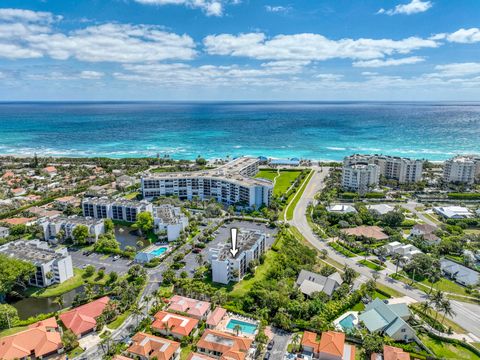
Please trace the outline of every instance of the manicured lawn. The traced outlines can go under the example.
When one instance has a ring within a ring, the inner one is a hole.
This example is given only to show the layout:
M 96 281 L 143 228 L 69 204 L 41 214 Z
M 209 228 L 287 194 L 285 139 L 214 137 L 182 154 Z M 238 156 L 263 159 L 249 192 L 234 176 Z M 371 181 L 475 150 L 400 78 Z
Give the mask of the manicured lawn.
M 472 360 L 476 360 L 480 359 L 479 357 L 469 350 L 459 345 L 443 342 L 432 338 L 427 335 L 420 335 L 419 337 L 424 344 L 434 352 L 437 357 L 444 359 L 453 359 Z
M 131 313 L 130 309 L 129 311 L 128 309 L 127 311 L 121 314 L 113 321 L 107 325 L 108 328 L 113 330 L 116 329 L 122 325 L 125 320 Z
M 276 177 L 274 189 L 274 195 L 281 195 L 285 193 L 290 187 L 297 177 L 300 175 L 301 171 L 299 170 L 285 171 L 287 170 L 280 170 L 280 174 L 277 178 L 277 170 L 264 169 L 266 170 L 261 170 L 256 174 L 255 178 L 262 178 L 273 181 Z
M 380 271 L 381 270 L 385 268 L 372 262 L 368 260 L 359 260 L 358 263 L 368 267 L 369 268 L 376 271 Z
M 69 358 L 73 358 L 80 355 L 80 354 L 84 352 L 84 350 L 80 347 L 76 347 L 76 348 L 72 350 L 69 353 L 68 351 L 68 356 Z
M 456 294 L 470 296 L 466 292 L 465 288 L 458 284 L 448 279 L 442 278 L 441 279 L 433 284 L 433 288 L 439 290 L 446 292 L 454 293 Z M 429 287 L 431 286 L 431 282 L 428 281 L 428 280 L 424 280 L 420 283 L 424 284 Z
M 84 284 L 85 279 L 83 278 L 84 270 L 79 269 L 75 268 L 74 271 L 74 276 L 61 284 L 56 284 L 51 286 L 47 288 L 33 288 L 33 292 L 27 295 L 34 297 L 47 297 L 58 296 L 77 288 Z
M 29 327 L 27 326 L 17 326 L 19 327 L 14 327 L 0 331 L 0 338 L 6 336 L 11 335 L 16 333 L 27 329 Z
M 308 176 L 304 179 L 300 187 L 295 194 L 293 198 L 288 204 L 286 208 L 286 214 L 287 220 L 289 220 L 293 219 L 293 215 L 295 208 L 303 193 L 308 183 L 313 175 L 313 171 L 311 171 Z
M 187 346 L 182 348 L 181 351 L 180 356 L 180 360 L 186 360 L 188 356 L 192 351 L 192 345 L 187 345 Z
M 424 216 L 430 220 L 437 224 L 441 224 L 441 222 L 435 215 L 427 213 L 423 213 Z
M 357 255 L 345 248 L 340 244 L 335 242 L 329 242 L 329 244 L 328 245 L 337 251 L 344 255 L 348 257 L 356 257 Z
M 137 195 L 140 195 L 140 192 L 133 192 L 131 193 L 130 193 L 124 196 L 124 198 L 129 200 L 136 199 Z
M 404 294 L 396 290 L 386 286 L 377 282 L 376 286 L 379 290 L 384 292 L 388 294 L 392 297 L 403 297 L 404 295 Z

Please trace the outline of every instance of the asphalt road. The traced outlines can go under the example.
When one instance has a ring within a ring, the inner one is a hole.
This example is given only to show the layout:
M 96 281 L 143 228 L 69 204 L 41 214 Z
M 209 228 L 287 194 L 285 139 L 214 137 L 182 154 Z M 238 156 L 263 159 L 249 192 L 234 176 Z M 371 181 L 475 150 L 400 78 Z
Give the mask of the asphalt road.
M 334 260 L 343 265 L 345 264 L 367 278 L 371 278 L 374 271 L 366 267 L 360 265 L 355 261 L 333 251 L 325 242 L 321 240 L 314 234 L 307 221 L 305 214 L 309 203 L 313 202 L 315 194 L 324 187 L 324 178 L 329 174 L 326 168 L 318 168 L 314 168 L 315 173 L 306 188 L 294 211 L 293 219 L 289 223 L 297 228 L 311 244 L 320 250 L 324 249 L 328 251 L 329 257 Z M 480 306 L 478 305 L 451 300 L 452 307 L 456 315 L 449 318 L 469 332 L 480 339 Z M 420 302 L 426 300 L 426 294 L 401 282 L 385 276 L 376 281 L 402 293 Z
M 283 359 L 287 350 L 287 347 L 292 337 L 292 333 L 286 332 L 280 329 L 272 327 L 273 338 L 274 344 L 272 350 L 267 350 L 270 354 L 270 359 L 273 360 L 279 359 Z

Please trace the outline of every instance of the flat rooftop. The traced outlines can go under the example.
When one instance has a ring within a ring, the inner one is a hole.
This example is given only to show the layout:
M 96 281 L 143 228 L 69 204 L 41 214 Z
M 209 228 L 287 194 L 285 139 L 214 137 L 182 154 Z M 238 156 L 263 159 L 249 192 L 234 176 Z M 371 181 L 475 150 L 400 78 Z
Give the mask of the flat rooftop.
M 167 204 L 163 205 L 157 206 L 153 208 L 153 216 L 157 218 L 160 218 L 164 224 L 175 224 L 179 223 L 182 216 L 181 214 L 177 215 L 175 211 L 175 207 L 171 205 Z
M 46 263 L 56 259 L 64 258 L 64 255 L 56 252 L 53 249 L 49 248 L 47 243 L 39 240 L 19 240 L 12 242 L 8 243 L 0 247 L 0 254 L 36 264 Z
M 64 217 L 59 217 L 51 219 L 50 220 L 49 222 L 54 223 L 68 223 L 72 224 L 89 225 L 95 225 L 102 222 L 104 220 L 102 219 L 97 219 L 89 217 L 74 216 L 70 217 L 66 217 L 62 216 Z
M 252 248 L 255 243 L 262 237 L 266 237 L 265 233 L 258 230 L 248 229 L 239 229 L 237 237 L 237 248 L 239 251 L 234 258 L 230 252 L 231 246 L 230 238 L 226 238 L 224 242 L 219 244 L 217 248 L 211 249 L 213 252 L 217 251 L 217 260 L 223 260 L 237 258 L 241 253 Z
M 107 197 L 96 197 L 92 198 L 86 198 L 82 201 L 85 203 L 91 203 L 97 205 L 118 205 L 130 207 L 135 207 L 144 206 L 148 204 L 148 203 L 144 201 L 132 200 L 121 198 L 115 199 L 111 199 Z
M 222 180 L 230 180 L 249 186 L 253 185 L 262 186 L 273 186 L 272 182 L 266 179 L 254 178 L 243 175 L 242 172 L 248 167 L 257 163 L 260 160 L 250 157 L 242 157 L 234 160 L 217 168 L 208 170 L 189 172 L 156 173 L 146 173 L 144 178 L 151 179 L 172 179 L 195 178 L 206 178 Z

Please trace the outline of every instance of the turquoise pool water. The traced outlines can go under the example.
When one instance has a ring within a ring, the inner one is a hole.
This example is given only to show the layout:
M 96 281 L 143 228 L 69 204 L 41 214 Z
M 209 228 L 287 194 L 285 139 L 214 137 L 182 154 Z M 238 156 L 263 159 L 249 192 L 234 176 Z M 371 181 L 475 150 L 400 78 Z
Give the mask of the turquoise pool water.
M 167 247 L 162 247 L 158 248 L 149 252 L 149 253 L 155 255 L 153 256 L 157 257 L 163 254 L 167 251 Z
M 257 325 L 255 324 L 250 323 L 234 319 L 230 319 L 226 327 L 228 329 L 233 331 L 235 326 L 238 325 L 242 328 L 241 332 L 243 333 L 250 334 L 254 334 L 257 328 Z
M 354 328 L 355 326 L 353 322 L 355 320 L 355 316 L 354 316 L 351 314 L 350 314 L 339 322 L 343 329 L 345 330 L 349 330 Z

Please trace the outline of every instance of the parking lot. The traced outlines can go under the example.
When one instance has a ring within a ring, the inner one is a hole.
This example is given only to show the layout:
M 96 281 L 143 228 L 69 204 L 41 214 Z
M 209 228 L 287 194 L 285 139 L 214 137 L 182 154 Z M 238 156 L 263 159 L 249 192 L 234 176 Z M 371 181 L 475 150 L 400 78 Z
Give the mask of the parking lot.
M 72 258 L 73 266 L 77 268 L 82 268 L 85 266 L 90 265 L 94 266 L 98 271 L 101 267 L 105 267 L 105 272 L 108 273 L 114 271 L 121 275 L 125 274 L 128 271 L 131 260 L 121 258 L 115 261 L 114 262 L 113 256 L 104 257 L 106 256 L 102 254 L 92 253 L 89 255 L 83 255 L 84 250 L 69 249 L 69 253 Z
M 198 253 L 192 252 L 185 256 L 184 261 L 186 265 L 181 269 L 177 270 L 177 275 L 184 271 L 188 273 L 189 277 L 192 277 L 196 268 L 200 266 L 198 262 L 199 258 L 198 254 L 201 254 L 202 260 L 204 262 L 208 260 L 209 249 L 217 247 L 218 244 L 224 242 L 230 242 L 230 228 L 247 229 L 251 229 L 263 231 L 267 234 L 267 246 L 269 247 L 273 244 L 275 236 L 277 232 L 277 228 L 270 228 L 264 223 L 244 221 L 233 221 L 220 226 L 214 235 L 215 239 L 205 245 L 208 245 Z

